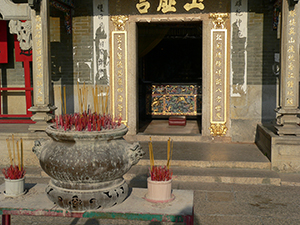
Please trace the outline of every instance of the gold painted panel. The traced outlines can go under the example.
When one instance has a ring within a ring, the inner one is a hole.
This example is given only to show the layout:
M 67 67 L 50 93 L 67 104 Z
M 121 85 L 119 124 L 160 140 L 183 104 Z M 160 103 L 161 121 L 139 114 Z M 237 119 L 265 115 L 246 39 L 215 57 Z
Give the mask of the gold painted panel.
M 36 43 L 36 49 L 35 53 L 36 59 L 36 80 L 35 78 L 37 88 L 36 93 L 37 99 L 36 97 L 37 103 L 35 104 L 44 104 L 45 96 L 44 96 L 43 77 L 43 71 L 44 67 L 43 66 L 42 47 L 42 25 L 41 16 L 39 15 L 37 15 L 35 19 L 36 23 L 35 30 L 35 34 L 34 38 Z
M 227 29 L 213 29 L 211 32 L 211 62 L 211 123 L 226 123 L 226 109 L 227 77 Z
M 113 31 L 112 34 L 112 113 L 114 117 L 121 117 L 124 124 L 127 124 L 128 120 L 127 110 L 127 103 L 128 105 L 127 98 L 127 31 Z
M 215 0 L 138 0 L 134 1 L 130 0 L 110 0 L 109 9 L 111 15 L 135 15 L 158 14 L 176 14 L 176 13 L 180 14 L 184 13 L 187 14 L 217 12 L 230 12 L 230 0 L 221 0 L 223 1 Z
M 296 93 L 298 93 L 298 83 L 296 77 L 299 74 L 298 69 L 298 53 L 296 39 L 298 38 L 297 35 L 297 25 L 296 14 L 295 9 L 291 11 L 289 11 L 287 18 L 287 49 L 285 54 L 287 55 L 287 60 L 285 69 L 285 73 L 286 73 L 284 85 L 285 85 L 284 89 L 284 96 L 283 100 L 282 105 L 288 107 L 297 107 L 298 105 Z
M 148 86 L 147 89 L 148 95 L 147 93 L 146 99 L 147 113 L 155 116 L 160 115 L 170 116 L 171 115 L 197 115 L 200 110 L 201 105 L 200 101 L 201 97 L 199 93 L 200 92 L 199 88 L 197 84 L 154 84 Z
M 226 119 L 227 111 L 226 113 L 227 105 L 227 30 L 223 29 L 223 25 L 224 21 L 222 17 L 220 21 L 215 19 L 220 17 L 213 17 L 213 21 L 215 29 L 211 30 L 211 97 L 210 121 L 211 125 L 210 127 L 211 135 L 216 136 L 221 136 L 225 135 L 228 129 L 226 126 Z

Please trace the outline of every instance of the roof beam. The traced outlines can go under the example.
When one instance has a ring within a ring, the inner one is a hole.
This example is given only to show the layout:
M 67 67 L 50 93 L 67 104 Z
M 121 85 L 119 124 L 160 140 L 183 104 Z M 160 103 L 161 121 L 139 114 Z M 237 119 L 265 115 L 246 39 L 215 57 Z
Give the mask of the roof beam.
M 31 16 L 31 10 L 28 4 L 26 3 L 18 4 L 14 3 L 10 0 L 0 0 L 0 14 L 1 14 L 3 19 L 6 20 L 30 20 Z

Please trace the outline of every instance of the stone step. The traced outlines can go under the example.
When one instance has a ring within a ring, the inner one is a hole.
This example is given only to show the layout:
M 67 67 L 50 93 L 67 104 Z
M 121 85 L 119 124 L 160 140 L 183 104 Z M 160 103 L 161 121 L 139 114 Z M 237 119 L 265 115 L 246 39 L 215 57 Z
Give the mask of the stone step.
M 300 186 L 300 174 L 298 173 L 279 173 L 279 175 L 281 179 L 281 185 L 286 186 Z
M 178 135 L 174 134 L 162 135 L 158 135 L 140 134 L 136 134 L 138 135 L 130 136 L 128 135 L 124 138 L 129 142 L 137 142 L 135 141 L 142 142 L 148 142 L 151 136 L 152 141 L 159 142 L 163 142 L 167 140 L 171 137 L 174 142 L 194 142 L 198 143 L 203 142 L 209 142 L 214 141 L 212 137 L 208 136 L 196 135 L 186 135 L 182 134 Z M 217 140 L 219 139 L 223 142 L 230 142 L 230 138 L 226 137 L 221 137 L 223 138 L 216 138 Z
M 174 140 L 171 164 L 173 166 L 207 168 L 231 168 L 254 169 L 263 169 L 270 170 L 271 166 L 271 162 L 258 148 L 255 144 L 220 143 L 206 143 L 202 142 L 198 143 L 194 142 L 175 142 Z M 155 162 L 155 165 L 166 165 L 167 153 L 167 142 L 153 142 L 153 150 Z M 149 156 L 149 149 L 148 142 L 140 142 L 141 146 L 145 153 L 144 157 L 140 160 L 138 165 L 144 166 L 145 165 L 150 165 Z
M 171 166 L 186 167 L 207 168 L 232 168 L 249 169 L 253 169 L 270 170 L 271 168 L 271 163 L 269 162 L 260 162 L 240 161 L 206 161 L 186 160 L 171 160 Z M 150 162 L 149 159 L 141 159 L 138 164 L 140 166 L 150 166 Z M 155 160 L 155 165 L 165 165 L 167 164 L 167 160 L 161 160 L 157 159 L 159 160 Z
M 281 186 L 281 179 L 279 175 L 275 171 L 267 170 L 248 169 L 226 168 L 212 168 L 182 167 L 172 166 L 173 176 L 173 181 L 184 182 L 198 182 L 217 183 L 240 184 L 266 185 L 272 185 Z M 137 165 L 132 167 L 128 173 L 123 176 L 130 183 L 135 184 L 143 182 L 145 184 L 147 179 L 149 175 L 149 166 L 143 166 Z

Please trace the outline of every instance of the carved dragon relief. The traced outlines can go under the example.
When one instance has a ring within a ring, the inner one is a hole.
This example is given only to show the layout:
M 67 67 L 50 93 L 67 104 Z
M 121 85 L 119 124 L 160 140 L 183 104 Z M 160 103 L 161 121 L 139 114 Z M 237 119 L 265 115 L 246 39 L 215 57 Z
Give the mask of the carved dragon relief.
M 112 15 L 111 20 L 113 23 L 115 27 L 115 30 L 122 31 L 126 30 L 125 29 L 125 24 L 128 20 L 128 16 L 113 16 Z
M 20 43 L 20 48 L 25 51 L 28 50 L 30 50 L 32 47 L 32 30 L 31 21 L 28 21 L 22 22 L 19 20 L 10 20 L 9 25 L 11 35 L 12 34 L 17 34 L 17 39 Z
M 229 18 L 229 14 L 227 13 L 212 13 L 208 17 L 212 19 L 213 26 L 214 24 L 214 29 L 224 29 L 225 25 L 225 20 Z

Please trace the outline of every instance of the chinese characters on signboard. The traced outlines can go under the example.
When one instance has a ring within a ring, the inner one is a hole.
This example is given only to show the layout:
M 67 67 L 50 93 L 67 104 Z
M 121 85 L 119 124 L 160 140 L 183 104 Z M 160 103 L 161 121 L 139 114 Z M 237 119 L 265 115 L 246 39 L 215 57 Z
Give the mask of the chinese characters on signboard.
M 105 85 L 109 85 L 109 27 L 108 4 L 108 0 L 97 0 L 93 1 L 93 11 L 94 16 L 93 19 L 94 25 L 93 23 L 94 41 L 94 83 Z
M 231 12 L 230 18 L 231 28 L 230 33 L 231 31 L 231 41 L 232 45 L 231 48 L 231 58 L 230 62 L 231 66 L 230 79 L 231 79 L 230 92 L 231 97 L 241 97 L 243 93 L 247 93 L 247 82 L 248 72 L 247 68 L 248 56 L 247 52 L 248 40 L 248 0 L 235 0 L 231 2 Z
M 155 9 L 159 12 L 161 11 L 162 13 L 175 12 L 177 11 L 176 6 L 176 0 L 159 0 L 159 2 L 157 6 L 153 6 L 158 8 Z M 190 11 L 192 9 L 198 9 L 203 10 L 205 7 L 203 3 L 203 0 L 186 0 L 188 1 L 183 7 L 186 11 Z M 146 0 L 139 0 L 139 1 L 136 5 L 137 10 L 142 14 L 148 13 L 148 10 L 152 7 L 150 1 Z
M 127 123 L 127 42 L 127 35 L 126 31 L 112 31 L 113 41 L 112 51 L 113 53 L 113 89 L 114 93 L 113 98 L 113 112 L 114 116 L 122 118 L 122 122 Z
M 299 63 L 295 61 L 296 57 L 296 49 L 297 47 L 295 39 L 298 38 L 296 30 L 297 28 L 296 17 L 296 13 L 294 9 L 293 11 L 289 11 L 288 18 L 288 36 L 287 57 L 287 66 L 286 71 L 287 69 L 286 86 L 286 102 L 282 104 L 284 104 L 287 106 L 295 106 L 297 97 L 296 99 L 295 93 L 297 93 L 296 84 L 295 74 L 298 74 L 298 71 L 294 71 L 296 70 L 295 63 Z
M 227 96 L 227 30 L 225 27 L 225 20 L 230 16 L 226 13 L 216 13 L 214 14 L 210 14 L 210 18 L 212 19 L 212 23 L 214 27 L 211 31 L 211 91 L 211 104 L 210 117 L 211 127 L 210 125 L 211 134 L 215 136 L 221 136 L 226 134 L 228 128 L 226 126 L 226 118 Z
M 215 29 L 211 31 L 212 33 L 212 62 L 211 91 L 212 95 L 211 104 L 211 123 L 222 123 L 226 122 L 226 111 L 225 107 L 226 97 L 226 44 L 227 29 L 221 29 L 215 30 Z
M 44 102 L 44 93 L 43 88 L 44 90 L 43 83 L 43 73 L 42 46 L 42 27 L 41 16 L 37 15 L 36 18 L 35 32 L 36 48 L 36 61 L 37 65 L 36 74 L 36 79 L 37 89 L 36 94 L 37 98 L 37 104 L 43 104 Z

